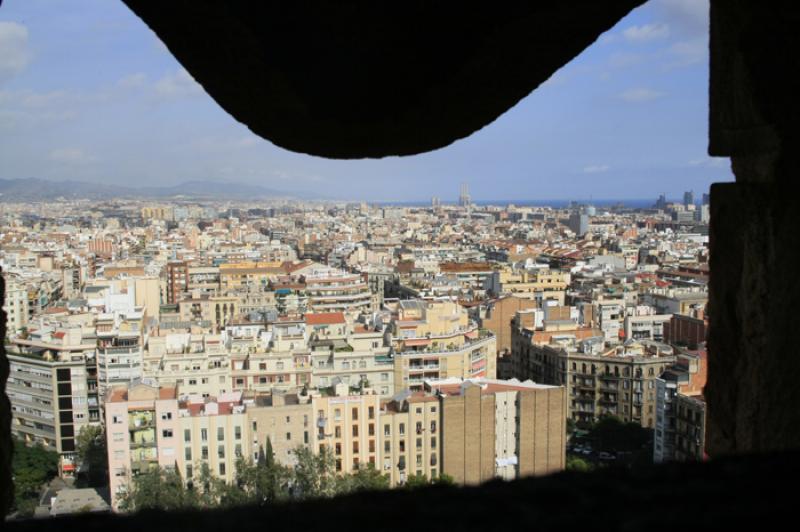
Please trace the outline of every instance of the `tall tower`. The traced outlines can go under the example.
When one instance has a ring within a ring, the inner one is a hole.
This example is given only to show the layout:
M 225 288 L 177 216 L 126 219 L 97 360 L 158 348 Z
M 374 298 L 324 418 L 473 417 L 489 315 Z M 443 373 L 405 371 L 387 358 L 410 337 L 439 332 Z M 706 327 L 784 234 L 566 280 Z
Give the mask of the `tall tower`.
M 471 200 L 467 183 L 462 183 L 459 198 L 459 206 L 464 207 L 469 207 L 471 204 Z

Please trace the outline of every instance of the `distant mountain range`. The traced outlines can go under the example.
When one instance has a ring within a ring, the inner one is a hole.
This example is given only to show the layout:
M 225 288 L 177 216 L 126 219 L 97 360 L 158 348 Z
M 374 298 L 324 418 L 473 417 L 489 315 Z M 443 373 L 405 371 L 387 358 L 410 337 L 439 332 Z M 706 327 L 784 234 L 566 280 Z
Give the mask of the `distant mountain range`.
M 237 183 L 223 183 L 203 181 L 190 181 L 176 185 L 160 187 L 133 187 L 74 181 L 52 181 L 35 178 L 23 179 L 0 179 L 0 201 L 37 201 L 54 200 L 59 198 L 76 199 L 111 199 L 115 198 L 160 199 L 176 198 L 234 200 L 283 199 L 325 199 L 322 195 L 305 192 L 292 192 L 273 189 L 257 185 Z

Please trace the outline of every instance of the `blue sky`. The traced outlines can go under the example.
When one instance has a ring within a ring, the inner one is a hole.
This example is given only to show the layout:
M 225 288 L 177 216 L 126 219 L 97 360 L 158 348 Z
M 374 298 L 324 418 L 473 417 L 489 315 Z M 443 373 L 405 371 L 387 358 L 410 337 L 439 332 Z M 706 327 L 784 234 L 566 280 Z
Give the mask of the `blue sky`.
M 474 200 L 609 199 L 655 198 L 662 191 L 674 199 L 690 188 L 699 197 L 714 182 L 733 180 L 728 160 L 707 157 L 708 75 L 708 0 L 652 0 L 632 13 L 510 111 L 471 136 L 442 149 L 418 156 L 375 160 L 338 161 L 291 153 L 259 138 L 220 109 L 187 74 L 156 37 L 120 0 L 4 0 L 0 9 L 0 179 L 34 177 L 136 185 L 176 184 L 188 180 L 256 183 L 285 191 L 316 191 L 325 196 L 346 199 L 413 201 L 438 196 L 445 202 L 457 199 L 460 182 L 468 183 Z

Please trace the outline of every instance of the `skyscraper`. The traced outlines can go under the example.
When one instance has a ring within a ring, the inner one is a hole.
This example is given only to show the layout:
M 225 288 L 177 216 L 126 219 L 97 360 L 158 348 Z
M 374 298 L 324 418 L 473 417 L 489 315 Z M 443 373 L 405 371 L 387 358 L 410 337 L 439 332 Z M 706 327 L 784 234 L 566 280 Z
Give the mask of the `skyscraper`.
M 468 186 L 465 182 L 461 185 L 461 189 L 459 197 L 459 206 L 463 207 L 467 207 L 471 205 L 471 198 L 469 192 Z
M 687 207 L 694 204 L 694 195 L 693 191 L 685 191 L 683 197 L 683 202 L 685 207 Z

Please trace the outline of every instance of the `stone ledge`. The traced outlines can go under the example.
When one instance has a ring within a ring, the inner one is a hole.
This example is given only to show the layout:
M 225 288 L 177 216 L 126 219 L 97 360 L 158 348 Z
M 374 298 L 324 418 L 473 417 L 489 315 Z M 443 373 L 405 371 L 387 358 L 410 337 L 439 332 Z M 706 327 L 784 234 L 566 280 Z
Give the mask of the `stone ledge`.
M 659 465 L 639 470 L 610 469 L 588 474 L 565 473 L 510 482 L 494 481 L 479 487 L 465 488 L 434 487 L 411 492 L 397 490 L 260 508 L 249 507 L 203 512 L 144 512 L 135 516 L 91 515 L 5 523 L 9 531 L 30 531 L 55 528 L 63 532 L 76 531 L 154 532 L 180 529 L 218 531 L 235 527 L 236 532 L 272 530 L 321 530 L 333 527 L 345 527 L 351 530 L 411 530 L 415 529 L 492 530 L 503 528 L 550 530 L 561 529 L 638 530 L 692 527 L 717 528 L 754 524 L 792 515 L 796 503 L 795 490 L 782 488 L 800 476 L 800 452 L 730 457 L 704 463 Z

